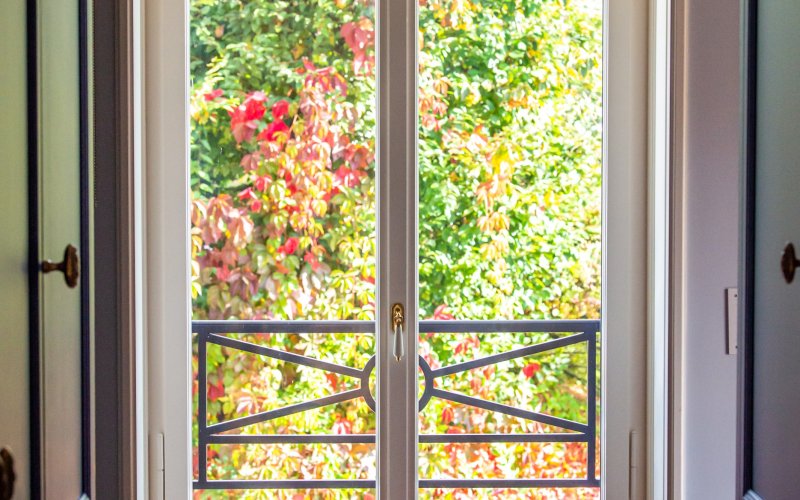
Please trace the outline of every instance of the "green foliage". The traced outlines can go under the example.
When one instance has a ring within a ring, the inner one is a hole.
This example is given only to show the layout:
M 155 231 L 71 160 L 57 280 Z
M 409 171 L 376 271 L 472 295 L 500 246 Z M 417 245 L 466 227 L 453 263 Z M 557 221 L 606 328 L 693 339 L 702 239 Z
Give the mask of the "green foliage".
M 374 319 L 375 286 L 375 117 L 374 4 L 361 0 L 193 0 L 191 4 L 191 125 L 193 312 L 195 319 Z M 422 0 L 420 4 L 419 255 L 420 308 L 424 317 L 470 319 L 598 318 L 599 314 L 601 119 L 601 3 L 566 0 Z M 357 381 L 224 348 L 209 349 L 208 416 L 211 421 L 230 419 L 357 387 Z M 511 362 L 440 381 L 447 389 L 586 422 L 585 352 L 575 349 Z M 237 446 L 210 450 L 209 471 L 211 478 L 374 478 L 374 449 L 366 445 L 298 447 Z M 571 446 L 536 445 L 513 447 L 502 445 L 452 445 L 421 449 L 422 477 L 581 476 L 586 451 Z M 253 426 L 243 433 L 374 433 L 376 420 L 364 401 L 355 400 Z M 244 338 L 258 344 L 361 368 L 375 351 L 371 336 L 345 335 L 252 335 Z M 419 353 L 433 366 L 446 365 L 546 340 L 547 334 L 423 335 Z M 433 398 L 420 417 L 420 432 L 537 432 L 553 430 Z M 228 492 L 230 498 L 368 498 L 369 491 L 266 492 Z M 506 497 L 566 498 L 574 491 L 503 492 Z M 460 498 L 469 492 L 431 492 L 437 498 Z

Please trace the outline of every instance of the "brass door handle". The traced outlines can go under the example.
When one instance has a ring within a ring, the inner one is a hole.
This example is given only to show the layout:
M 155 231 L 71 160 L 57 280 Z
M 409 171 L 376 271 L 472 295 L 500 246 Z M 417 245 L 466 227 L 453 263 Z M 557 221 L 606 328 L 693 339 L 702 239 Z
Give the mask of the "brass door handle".
M 63 272 L 66 284 L 70 288 L 74 288 L 77 286 L 80 273 L 80 265 L 77 248 L 70 244 L 68 244 L 64 251 L 63 261 L 55 263 L 47 259 L 41 263 L 41 269 L 43 273 L 49 273 L 55 271 Z
M 405 348 L 403 336 L 403 330 L 405 318 L 404 317 L 404 309 L 401 303 L 395 303 L 392 308 L 392 325 L 395 338 L 394 341 L 394 355 L 396 360 L 400 361 L 404 354 L 404 348 Z
M 796 269 L 800 266 L 800 260 L 797 259 L 794 246 L 792 243 L 787 243 L 783 251 L 781 258 L 781 269 L 786 283 L 792 283 Z
M 9 500 L 13 497 L 14 485 L 16 478 L 14 467 L 14 461 L 10 451 L 4 447 L 0 451 L 0 500 Z

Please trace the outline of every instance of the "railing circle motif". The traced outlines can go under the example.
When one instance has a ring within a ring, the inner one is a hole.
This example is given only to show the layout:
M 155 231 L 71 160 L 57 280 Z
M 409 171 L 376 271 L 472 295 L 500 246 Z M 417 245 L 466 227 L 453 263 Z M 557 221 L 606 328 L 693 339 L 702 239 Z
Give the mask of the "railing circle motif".
M 376 403 L 369 384 L 369 379 L 375 367 L 376 361 L 376 357 L 374 354 L 365 365 L 360 376 L 360 387 L 362 396 L 369 407 L 374 413 L 376 410 Z M 419 364 L 419 368 L 423 371 L 424 385 L 423 393 L 418 404 L 418 411 L 422 411 L 426 407 L 432 396 L 434 379 L 430 365 L 421 355 L 418 356 Z

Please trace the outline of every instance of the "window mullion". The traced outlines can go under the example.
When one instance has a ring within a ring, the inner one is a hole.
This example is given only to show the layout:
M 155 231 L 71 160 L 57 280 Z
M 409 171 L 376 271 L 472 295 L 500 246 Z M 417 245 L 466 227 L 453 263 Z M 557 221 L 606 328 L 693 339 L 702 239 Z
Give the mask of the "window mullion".
M 382 500 L 408 500 L 417 495 L 417 304 L 417 171 L 416 167 L 417 133 L 416 101 L 417 79 L 417 6 L 415 0 L 379 0 L 378 9 L 378 175 L 378 235 L 377 268 L 378 298 L 377 302 L 378 390 L 378 497 Z M 398 362 L 393 355 L 394 333 L 391 327 L 391 309 L 394 303 L 401 303 L 405 311 L 404 338 L 405 354 Z

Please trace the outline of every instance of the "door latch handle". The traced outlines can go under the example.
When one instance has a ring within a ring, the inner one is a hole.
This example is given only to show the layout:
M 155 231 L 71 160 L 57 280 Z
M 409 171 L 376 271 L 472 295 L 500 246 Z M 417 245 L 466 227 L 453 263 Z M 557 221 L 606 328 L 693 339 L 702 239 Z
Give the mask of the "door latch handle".
M 41 263 L 41 269 L 44 274 L 56 271 L 63 272 L 66 284 L 70 288 L 76 288 L 80 272 L 80 266 L 77 248 L 70 244 L 68 244 L 64 251 L 63 261 L 55 263 L 47 259 Z
M 0 500 L 10 500 L 13 496 L 16 477 L 13 457 L 11 453 L 7 448 L 0 448 Z
M 796 269 L 800 266 L 800 260 L 797 259 L 794 246 L 792 243 L 787 243 L 783 251 L 781 258 L 781 269 L 786 283 L 792 283 Z
M 395 303 L 392 308 L 392 324 L 394 335 L 394 356 L 397 361 L 401 360 L 404 354 L 404 348 L 405 348 L 403 336 L 403 329 L 405 321 L 403 305 L 399 303 Z

